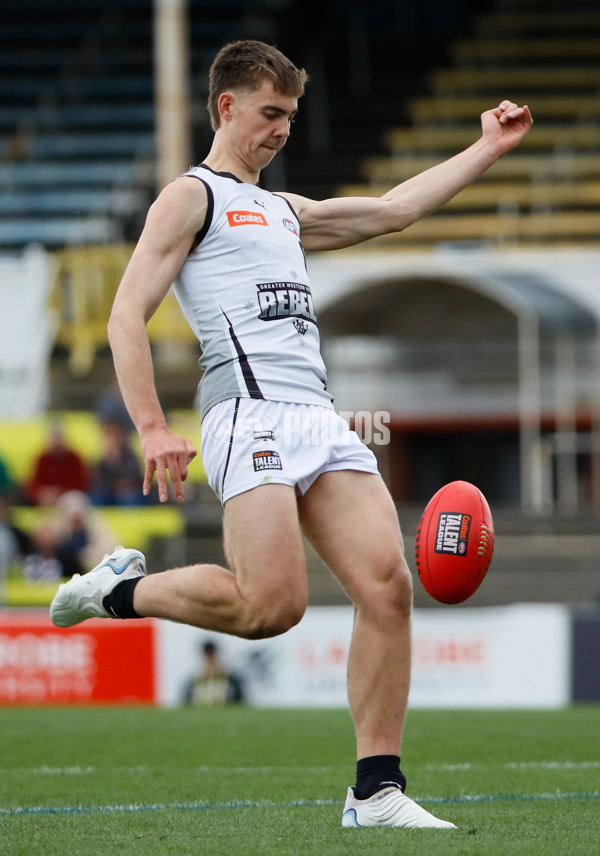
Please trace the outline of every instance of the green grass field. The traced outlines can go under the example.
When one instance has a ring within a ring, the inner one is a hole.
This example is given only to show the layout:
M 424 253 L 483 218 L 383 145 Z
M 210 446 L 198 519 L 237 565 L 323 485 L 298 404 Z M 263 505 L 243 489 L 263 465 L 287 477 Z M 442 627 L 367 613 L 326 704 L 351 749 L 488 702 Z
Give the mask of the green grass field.
M 177 854 L 263 856 L 319 856 L 371 854 L 518 856 L 593 856 L 600 853 L 600 707 L 591 705 L 551 712 L 473 712 L 411 711 L 408 718 L 402 765 L 409 779 L 408 793 L 435 813 L 458 824 L 459 830 L 341 829 L 340 822 L 345 790 L 354 780 L 354 744 L 351 720 L 345 711 L 276 711 L 245 708 L 160 710 L 148 708 L 0 709 L 0 855 L 5 856 L 91 856 Z

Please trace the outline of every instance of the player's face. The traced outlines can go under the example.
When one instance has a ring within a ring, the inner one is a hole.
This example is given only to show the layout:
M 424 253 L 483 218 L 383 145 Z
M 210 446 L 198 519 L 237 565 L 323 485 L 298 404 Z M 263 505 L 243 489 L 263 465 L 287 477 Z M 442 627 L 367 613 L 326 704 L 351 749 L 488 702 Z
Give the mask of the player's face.
M 290 126 L 297 111 L 297 98 L 284 95 L 275 91 L 270 81 L 265 80 L 256 92 L 237 92 L 232 95 L 230 127 L 232 142 L 238 155 L 248 167 L 257 170 L 263 169 L 284 146 L 290 134 Z

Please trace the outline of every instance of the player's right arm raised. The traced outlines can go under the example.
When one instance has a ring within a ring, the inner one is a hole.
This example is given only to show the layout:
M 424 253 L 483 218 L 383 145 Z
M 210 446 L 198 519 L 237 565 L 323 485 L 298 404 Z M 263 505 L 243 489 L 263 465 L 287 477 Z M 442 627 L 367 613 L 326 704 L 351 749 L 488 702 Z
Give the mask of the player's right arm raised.
M 482 136 L 472 145 L 448 160 L 421 173 L 393 188 L 381 197 L 345 197 L 314 201 L 292 194 L 280 194 L 288 199 L 299 217 L 302 233 L 302 243 L 306 250 L 329 250 L 347 247 L 378 236 L 404 230 L 422 217 L 438 209 L 481 175 L 501 157 L 520 142 L 532 125 L 532 117 L 527 106 L 519 107 L 507 99 L 497 107 L 482 114 Z
M 187 477 L 187 465 L 196 454 L 194 445 L 169 430 L 156 392 L 151 352 L 146 325 L 166 295 L 188 254 L 198 231 L 203 225 L 207 202 L 206 190 L 201 182 L 181 178 L 165 188 L 150 208 L 144 229 L 121 282 L 112 309 L 108 330 L 115 368 L 124 401 L 139 434 L 146 465 L 143 493 L 148 494 L 155 471 L 157 476 L 160 501 L 167 500 L 167 469 L 178 501 L 184 498 L 182 483 Z

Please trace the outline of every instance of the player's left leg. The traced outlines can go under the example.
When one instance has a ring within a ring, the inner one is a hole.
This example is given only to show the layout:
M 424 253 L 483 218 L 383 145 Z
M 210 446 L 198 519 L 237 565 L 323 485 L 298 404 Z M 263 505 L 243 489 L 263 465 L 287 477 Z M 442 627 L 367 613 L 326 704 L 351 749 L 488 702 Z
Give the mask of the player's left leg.
M 61 585 L 51 605 L 51 618 L 57 626 L 68 627 L 92 617 L 134 618 L 147 617 L 161 618 L 246 638 L 264 638 L 285 632 L 300 620 L 306 608 L 307 594 L 305 553 L 299 523 L 295 489 L 285 484 L 265 484 L 236 495 L 226 502 L 223 527 L 229 567 L 200 563 L 145 576 L 145 558 L 139 551 L 120 547 L 101 561 L 96 568 Z
M 351 470 L 323 473 L 298 502 L 301 523 L 306 536 L 323 560 L 338 578 L 354 604 L 355 617 L 348 664 L 348 697 L 356 729 L 358 770 L 357 785 L 364 785 L 356 792 L 350 788 L 343 821 L 344 825 L 382 825 L 449 828 L 453 825 L 439 820 L 403 795 L 404 778 L 399 771 L 399 758 L 410 683 L 411 643 L 412 577 L 404 556 L 403 542 L 394 504 L 380 476 Z

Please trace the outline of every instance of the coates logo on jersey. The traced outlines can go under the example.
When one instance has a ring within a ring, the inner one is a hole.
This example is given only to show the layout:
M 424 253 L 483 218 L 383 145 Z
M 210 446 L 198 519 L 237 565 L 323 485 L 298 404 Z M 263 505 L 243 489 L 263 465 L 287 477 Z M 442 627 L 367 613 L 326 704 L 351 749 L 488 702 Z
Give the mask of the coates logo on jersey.
M 228 211 L 227 216 L 230 226 L 251 225 L 268 226 L 268 222 L 263 214 L 259 212 L 243 211 Z
M 291 232 L 298 237 L 298 230 L 296 224 L 291 220 L 285 217 L 282 222 L 286 229 Z

